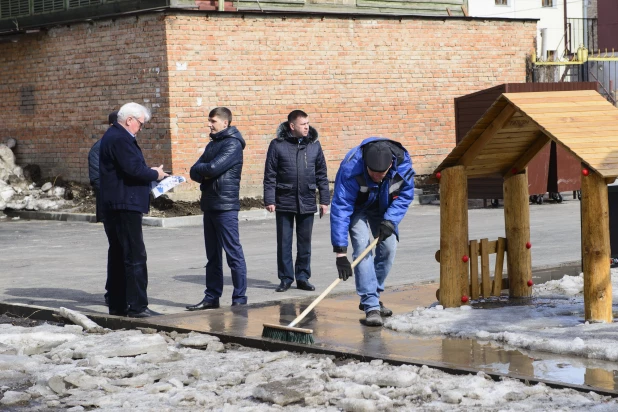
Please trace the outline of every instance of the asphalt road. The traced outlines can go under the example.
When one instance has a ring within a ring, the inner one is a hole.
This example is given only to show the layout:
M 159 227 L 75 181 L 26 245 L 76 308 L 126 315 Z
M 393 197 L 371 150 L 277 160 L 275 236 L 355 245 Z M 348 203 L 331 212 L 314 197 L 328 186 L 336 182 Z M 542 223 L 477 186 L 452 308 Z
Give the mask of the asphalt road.
M 18 220 L 0 219 L 0 301 L 106 312 L 103 302 L 106 263 L 107 241 L 101 224 Z M 144 227 L 144 236 L 148 255 L 150 308 L 166 313 L 183 312 L 185 305 L 199 302 L 203 298 L 205 256 L 202 226 L 177 228 Z M 335 260 L 330 243 L 329 214 L 322 219 L 316 219 L 314 227 L 311 282 L 317 287 L 315 292 L 301 291 L 293 288 L 283 294 L 273 291 L 279 282 L 276 273 L 276 243 L 274 219 L 248 220 L 240 223 L 241 240 L 248 264 L 248 303 L 253 303 L 298 297 L 316 296 L 336 278 Z M 388 287 L 439 281 L 439 266 L 433 255 L 439 248 L 439 205 L 412 206 L 400 227 L 401 238 L 394 267 L 387 281 Z M 580 259 L 580 201 L 567 199 L 561 204 L 531 205 L 532 267 L 557 266 Z M 469 211 L 469 239 L 488 238 L 492 240 L 504 235 L 503 208 L 494 209 L 473 209 Z M 229 270 L 225 268 L 225 287 L 221 305 L 231 304 L 231 281 Z M 337 286 L 334 293 L 354 293 L 354 282 L 348 281 Z

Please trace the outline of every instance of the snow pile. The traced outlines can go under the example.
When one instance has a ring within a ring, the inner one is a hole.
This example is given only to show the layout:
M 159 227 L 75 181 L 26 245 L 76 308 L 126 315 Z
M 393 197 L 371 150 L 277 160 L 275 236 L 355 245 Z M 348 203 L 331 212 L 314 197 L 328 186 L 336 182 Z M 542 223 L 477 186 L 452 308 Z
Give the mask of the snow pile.
M 583 272 L 578 276 L 564 276 L 563 279 L 550 281 L 546 283 L 533 286 L 533 296 L 550 297 L 573 297 L 578 296 L 583 297 L 583 289 L 584 285 L 583 278 Z M 612 284 L 614 290 L 618 284 Z M 618 293 L 616 293 L 616 298 L 618 298 Z
M 470 306 L 445 309 L 440 306 L 425 308 L 418 308 L 411 313 L 394 316 L 386 321 L 385 326 L 397 331 L 418 335 L 442 335 L 459 338 L 468 338 L 495 342 L 525 349 L 580 356 L 595 359 L 618 361 L 618 324 L 590 323 L 584 322 L 583 283 L 583 274 L 577 277 L 566 276 L 562 279 L 534 286 L 532 302 L 521 305 L 507 304 L 497 308 L 474 308 Z M 612 286 L 614 291 L 618 291 L 618 271 L 612 270 L 612 276 L 615 280 Z M 618 292 L 614 293 L 614 304 L 618 303 Z M 614 305 L 614 311 L 618 310 Z
M 8 144 L 0 144 L 0 212 L 8 208 L 18 210 L 24 209 L 31 210 L 55 210 L 60 208 L 66 203 L 63 198 L 65 194 L 65 189 L 60 187 L 55 187 L 49 182 L 44 184 L 41 188 L 37 188 L 34 183 L 29 183 L 24 175 L 24 171 L 21 167 L 16 165 L 15 156 L 11 148 L 15 146 L 15 141 L 11 138 Z
M 618 409 L 618 400 L 596 394 L 552 389 L 542 384 L 530 386 L 515 380 L 507 379 L 495 382 L 482 372 L 475 375 L 455 376 L 426 367 L 392 366 L 379 360 L 368 363 L 353 361 L 337 361 L 333 357 L 320 355 L 300 355 L 287 352 L 268 352 L 231 345 L 223 345 L 216 337 L 195 333 L 188 334 L 123 331 L 94 335 L 82 333 L 79 326 L 23 328 L 2 324 L 0 348 L 0 407 L 17 408 L 24 411 L 50 410 L 153 411 L 186 411 L 205 410 L 230 411 L 374 411 L 397 410 L 467 411 L 472 409 L 514 411 L 573 409 L 595 411 L 609 411 Z

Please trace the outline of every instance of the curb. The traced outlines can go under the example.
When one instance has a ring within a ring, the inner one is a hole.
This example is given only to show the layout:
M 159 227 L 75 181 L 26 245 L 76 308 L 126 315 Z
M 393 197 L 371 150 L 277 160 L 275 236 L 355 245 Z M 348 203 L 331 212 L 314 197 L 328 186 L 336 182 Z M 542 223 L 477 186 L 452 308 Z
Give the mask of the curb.
M 96 223 L 96 218 L 94 214 L 75 213 L 47 211 L 9 210 L 3 211 L 9 218 L 17 218 L 27 220 L 38 220 L 78 222 Z M 144 216 L 142 224 L 146 226 L 169 228 L 197 226 L 203 225 L 203 215 L 195 215 L 193 216 L 185 216 L 164 218 Z M 239 212 L 239 220 L 244 221 L 274 219 L 275 215 L 270 213 L 265 210 L 248 210 Z
M 26 220 L 48 220 L 61 221 L 86 222 L 95 223 L 96 219 L 95 214 L 56 212 L 52 211 L 48 212 L 40 211 L 18 210 L 13 210 L 7 209 L 3 212 L 9 217 L 14 218 L 18 218 Z
M 64 212 L 56 211 L 41 211 L 19 210 L 7 209 L 3 211 L 8 217 L 29 220 L 45 220 L 96 223 L 96 218 L 94 214 Z M 185 216 L 164 218 L 156 217 L 144 216 L 142 223 L 145 226 L 168 228 L 199 226 L 203 224 L 203 215 L 193 215 L 191 216 Z M 266 220 L 275 218 L 275 214 L 269 212 L 264 209 L 253 209 L 251 210 L 241 210 L 238 217 L 240 221 Z M 422 189 L 415 189 L 415 197 L 411 206 L 417 206 L 421 204 L 427 204 L 421 202 L 422 194 Z M 314 215 L 319 216 L 318 211 Z M 330 213 L 330 207 L 328 213 Z

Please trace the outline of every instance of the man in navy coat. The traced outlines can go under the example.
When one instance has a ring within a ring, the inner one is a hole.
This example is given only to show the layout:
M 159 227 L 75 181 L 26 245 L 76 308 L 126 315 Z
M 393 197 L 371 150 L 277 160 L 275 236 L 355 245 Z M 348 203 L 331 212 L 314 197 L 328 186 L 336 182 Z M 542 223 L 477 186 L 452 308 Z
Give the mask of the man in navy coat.
M 327 211 L 330 198 L 326 161 L 318 137 L 318 131 L 310 126 L 308 116 L 304 111 L 295 110 L 288 114 L 288 121 L 281 124 L 277 129 L 276 138 L 271 141 L 266 158 L 263 184 L 264 188 L 264 202 L 266 210 L 276 213 L 277 249 L 277 266 L 280 283 L 275 291 L 286 292 L 295 280 L 298 289 L 312 291 L 316 289 L 309 281 L 311 274 L 310 262 L 311 258 L 311 243 L 314 215 L 318 207 L 316 203 L 316 190 L 319 194 L 319 205 L 320 217 Z M 292 249 L 294 226 L 295 221 L 297 250 L 295 264 L 293 264 Z
M 102 137 L 99 158 L 100 192 L 105 228 L 109 243 L 107 272 L 108 270 L 109 315 L 143 318 L 159 314 L 148 309 L 147 288 L 148 278 L 146 261 L 147 257 L 142 232 L 142 216 L 149 211 L 151 183 L 167 176 L 162 167 L 148 167 L 136 139 L 137 134 L 151 117 L 148 109 L 136 103 L 127 103 L 118 111 L 117 120 Z
M 89 178 L 95 197 L 96 202 L 95 215 L 96 222 L 103 222 L 104 218 L 102 212 L 100 191 L 99 176 L 99 156 L 101 141 L 99 138 L 95 143 L 90 150 L 88 155 L 89 173 Z M 117 121 L 117 111 L 114 111 L 108 115 L 108 123 L 110 127 Z M 106 281 L 104 300 L 106 306 L 109 306 L 108 282 Z

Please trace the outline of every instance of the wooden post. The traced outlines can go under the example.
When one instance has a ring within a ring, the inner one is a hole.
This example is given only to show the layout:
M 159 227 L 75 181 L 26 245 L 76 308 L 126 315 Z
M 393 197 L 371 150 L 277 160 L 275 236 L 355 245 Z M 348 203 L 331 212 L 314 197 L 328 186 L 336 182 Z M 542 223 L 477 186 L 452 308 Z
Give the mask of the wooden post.
M 488 239 L 486 238 L 481 240 L 480 248 L 481 252 L 481 266 L 482 288 L 482 294 L 484 298 L 489 298 L 491 295 L 491 284 L 490 280 L 489 259 L 489 246 Z
M 517 298 L 531 296 L 532 288 L 527 284 L 531 277 L 531 257 L 530 250 L 526 246 L 530 239 L 529 197 L 527 171 L 523 171 L 506 179 L 503 186 L 504 198 L 505 229 L 507 241 L 507 267 L 509 283 L 509 296 Z
M 589 321 L 597 321 L 612 322 L 612 288 L 610 274 L 610 249 L 608 193 L 607 186 L 602 176 L 592 170 L 588 170 L 588 175 L 583 175 L 581 189 L 582 196 L 581 203 L 582 235 L 582 255 L 584 279 L 584 295 L 585 319 Z
M 506 242 L 505 238 L 499 237 L 497 241 L 496 248 L 496 255 L 494 276 L 493 289 L 493 295 L 498 297 L 501 295 L 502 285 L 502 278 L 503 268 L 504 254 L 506 246 Z
M 470 250 L 470 296 L 473 300 L 479 299 L 479 286 L 478 253 L 478 240 L 472 240 L 469 242 L 470 246 L 469 248 Z
M 439 302 L 445 308 L 462 306 L 462 296 L 469 294 L 468 271 L 468 262 L 464 262 L 462 258 L 468 255 L 468 225 L 467 190 L 467 179 L 464 166 L 455 166 L 441 171 L 440 188 L 440 293 Z

